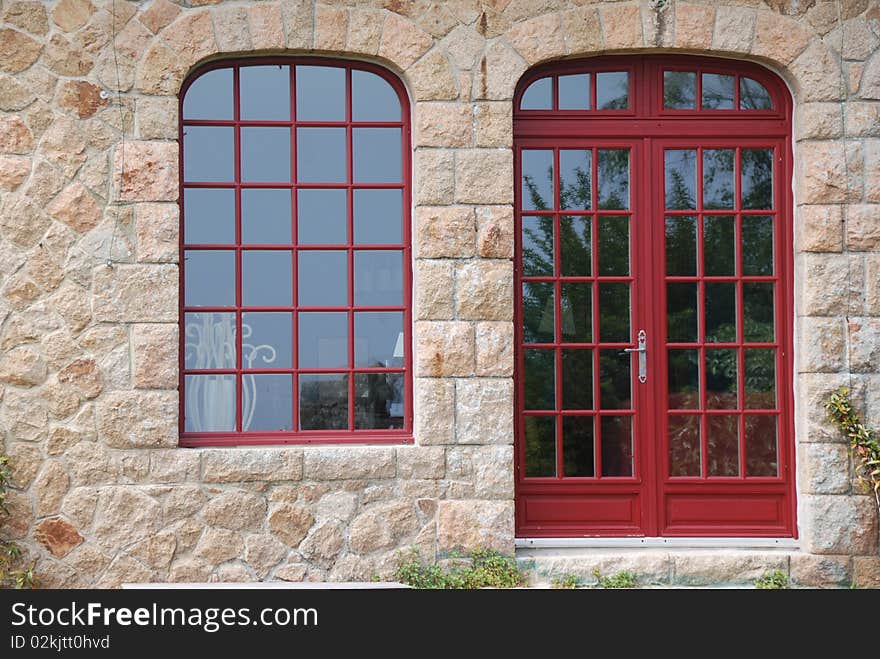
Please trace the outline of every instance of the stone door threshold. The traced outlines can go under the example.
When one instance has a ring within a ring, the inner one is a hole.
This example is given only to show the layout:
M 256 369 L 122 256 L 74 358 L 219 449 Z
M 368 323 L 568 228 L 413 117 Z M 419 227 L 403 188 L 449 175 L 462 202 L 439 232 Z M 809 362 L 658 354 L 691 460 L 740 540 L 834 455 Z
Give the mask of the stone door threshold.
M 515 538 L 515 546 L 517 550 L 529 549 L 552 548 L 563 549 L 567 548 L 578 549 L 597 548 L 601 549 L 610 548 L 666 547 L 671 548 L 701 548 L 760 549 L 777 548 L 790 550 L 799 548 L 798 541 L 792 538 L 774 538 L 752 537 L 736 538 L 674 537 L 624 537 L 619 538 Z

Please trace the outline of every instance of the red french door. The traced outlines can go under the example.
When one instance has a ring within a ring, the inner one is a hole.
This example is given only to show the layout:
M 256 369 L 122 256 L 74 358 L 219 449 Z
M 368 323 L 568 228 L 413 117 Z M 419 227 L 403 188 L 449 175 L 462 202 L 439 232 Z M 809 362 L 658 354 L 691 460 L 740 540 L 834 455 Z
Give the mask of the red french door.
M 517 331 L 516 523 L 519 537 L 634 536 L 794 536 L 792 387 L 791 383 L 790 104 L 780 81 L 759 67 L 704 58 L 619 56 L 537 69 L 523 79 L 515 99 Z

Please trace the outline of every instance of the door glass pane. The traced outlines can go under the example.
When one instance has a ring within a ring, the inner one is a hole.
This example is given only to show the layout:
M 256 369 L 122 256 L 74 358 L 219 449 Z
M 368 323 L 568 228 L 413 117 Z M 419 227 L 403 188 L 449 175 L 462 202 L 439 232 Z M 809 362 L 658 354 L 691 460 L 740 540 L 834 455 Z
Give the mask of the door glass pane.
M 696 73 L 692 72 L 670 71 L 664 71 L 664 107 L 667 109 L 696 109 Z
M 736 244 L 735 227 L 735 218 L 731 216 L 708 216 L 704 217 L 703 237 L 704 273 L 709 276 L 735 276 L 735 248 Z
M 347 194 L 345 190 L 339 189 L 298 189 L 297 194 L 297 231 L 299 244 L 343 244 L 347 242 Z
M 401 128 L 353 128 L 353 156 L 354 182 L 387 183 L 400 183 L 402 179 L 402 157 Z
M 359 244 L 398 244 L 402 242 L 403 211 L 402 190 L 396 189 L 355 189 L 354 194 L 354 243 Z
M 296 133 L 297 141 L 297 178 L 299 182 L 345 182 L 347 178 L 346 141 L 346 128 L 324 128 L 298 128 Z
M 592 350 L 562 350 L 562 373 L 563 409 L 570 410 L 586 410 L 593 409 L 592 392 Z
M 547 216 L 533 217 L 527 216 L 522 218 L 522 256 L 523 276 L 554 276 L 553 216 Z
M 345 86 L 345 69 L 337 67 L 313 66 L 297 66 L 295 71 L 296 77 L 296 118 L 300 121 L 344 121 L 346 117 Z
M 774 285 L 769 283 L 744 282 L 743 287 L 744 327 L 744 342 L 772 342 L 775 336 L 774 321 Z
M 600 110 L 611 110 L 626 109 L 628 106 L 628 72 L 599 72 L 597 75 L 597 100 L 596 107 Z
M 631 477 L 633 472 L 632 463 L 632 419 L 628 416 L 601 416 L 601 435 L 602 475 L 612 477 Z
M 668 409 L 695 409 L 700 407 L 699 392 L 699 350 L 668 350 Z
M 293 406 L 292 384 L 294 377 L 290 374 L 243 374 L 242 379 L 242 431 L 278 431 L 291 430 L 293 426 L 292 416 Z
M 615 409 L 631 409 L 631 358 L 629 353 L 623 353 L 619 350 L 600 350 L 600 391 L 599 400 L 600 408 L 604 410 Z
M 190 182 L 232 182 L 235 177 L 235 162 L 234 131 L 233 127 L 211 126 L 185 126 L 183 130 L 184 172 L 184 180 Z
M 403 260 L 402 252 L 397 250 L 360 250 L 354 252 L 354 301 L 355 305 L 374 306 L 398 306 L 403 305 Z
M 292 228 L 291 191 L 287 189 L 243 189 L 241 193 L 242 217 L 242 244 L 292 244 Z
M 299 251 L 298 258 L 298 306 L 346 306 L 348 302 L 348 253 L 342 250 L 324 251 L 326 250 L 312 251 Z
M 526 349 L 524 353 L 524 397 L 525 409 L 532 410 L 554 410 L 556 406 L 555 401 L 555 350 L 546 350 Z
M 697 275 L 696 256 L 697 225 L 695 216 L 668 216 L 666 220 L 666 274 L 673 276 L 693 276 Z
M 741 153 L 742 167 L 742 176 L 741 180 L 742 192 L 742 208 L 747 209 L 773 209 L 773 149 L 743 149 Z
M 291 252 L 286 250 L 247 250 L 242 252 L 242 305 L 247 306 L 290 306 L 292 302 L 292 263 Z
M 552 78 L 546 77 L 531 83 L 524 93 L 521 100 L 521 109 L 526 110 L 531 110 L 552 109 Z
M 236 321 L 234 313 L 185 313 L 185 344 L 184 349 L 186 369 L 234 369 L 236 365 Z
M 227 244 L 235 242 L 235 190 L 228 189 L 187 188 L 184 193 L 184 241 L 188 244 Z
M 233 69 L 228 68 L 209 71 L 196 78 L 187 91 L 184 98 L 183 111 L 184 120 L 197 119 L 232 120 L 234 116 L 233 103 Z
M 753 409 L 772 409 L 776 408 L 775 385 L 775 349 L 744 349 L 745 371 L 745 407 Z
M 561 276 L 590 276 L 592 271 L 591 264 L 591 221 L 589 217 L 580 216 L 562 217 L 560 221 L 561 247 Z M 540 274 L 552 274 L 552 260 L 551 267 Z
M 706 403 L 708 409 L 736 409 L 738 401 L 737 396 L 737 376 L 738 370 L 737 349 L 706 349 Z
M 747 276 L 754 275 L 772 275 L 774 271 L 773 248 L 773 216 L 758 216 L 744 215 L 742 219 L 742 242 L 743 274 Z
M 590 99 L 589 74 L 561 75 L 558 79 L 559 89 L 559 110 L 585 110 L 590 108 Z
M 240 114 L 242 120 L 271 120 L 290 121 L 290 67 L 278 65 L 267 66 L 246 66 L 240 68 Z
M 746 415 L 745 422 L 746 457 L 747 464 L 746 476 L 757 476 L 774 477 L 778 475 L 777 432 L 777 417 L 769 415 Z
M 738 417 L 726 415 L 711 415 L 707 417 L 708 476 L 739 476 L 739 452 Z
M 554 477 L 556 473 L 556 450 L 555 431 L 556 421 L 555 417 L 545 416 L 526 416 L 524 420 L 525 450 L 525 477 Z
M 702 109 L 734 109 L 734 88 L 735 76 L 718 74 L 702 73 Z
M 354 314 L 354 325 L 355 343 L 354 347 L 355 367 L 399 367 L 403 365 L 403 312 L 361 312 Z
M 553 208 L 554 198 L 553 150 L 522 150 L 522 186 L 521 190 L 523 210 L 548 210 Z
M 236 427 L 236 418 L 237 412 L 235 375 L 215 375 L 185 375 L 185 432 L 207 432 L 234 431 Z
M 736 284 L 732 282 L 724 282 L 722 283 L 705 283 L 705 342 L 736 342 Z
M 562 149 L 560 153 L 560 208 L 567 210 L 589 210 L 591 206 L 591 150 L 578 150 Z
M 401 117 L 400 101 L 393 87 L 382 77 L 371 72 L 359 70 L 352 70 L 352 121 L 400 121 Z
M 629 216 L 600 216 L 598 220 L 599 246 L 599 275 L 616 276 L 624 276 L 629 275 Z
M 629 149 L 599 149 L 597 153 L 598 167 L 598 207 L 602 210 L 629 209 Z
M 564 475 L 570 477 L 591 477 L 595 475 L 594 466 L 593 416 L 575 416 L 573 417 L 563 417 L 563 453 Z
M 335 430 L 348 428 L 348 374 L 299 374 L 299 396 L 300 430 Z
M 230 250 L 187 250 L 184 254 L 185 265 L 184 302 L 185 306 L 232 306 L 236 304 L 235 267 L 235 252 Z
M 740 108 L 744 110 L 763 110 L 772 109 L 772 104 L 769 93 L 762 84 L 750 78 L 742 77 L 740 80 Z
M 298 358 L 300 368 L 336 368 L 348 366 L 348 314 L 344 312 L 301 312 L 298 319 Z
M 701 470 L 700 417 L 695 415 L 670 415 L 668 428 L 669 444 L 669 463 L 670 477 L 701 476 Z
M 242 314 L 242 367 L 246 369 L 255 368 L 292 368 L 292 314 L 280 312 L 251 312 Z
M 290 128 L 262 127 L 241 127 L 241 175 L 243 181 L 254 182 L 289 182 L 291 169 L 290 142 Z
M 524 334 L 523 339 L 525 343 L 553 343 L 555 339 L 555 315 L 554 286 L 550 283 L 523 282 L 523 328 Z
M 703 207 L 707 209 L 730 209 L 734 207 L 734 149 L 704 149 L 703 154 Z
M 599 283 L 599 305 L 600 341 L 605 342 L 627 342 L 631 341 L 630 322 L 630 299 L 628 283 Z
M 592 307 L 591 303 L 592 291 L 592 285 L 588 283 L 565 283 L 561 284 L 562 341 L 570 343 L 589 343 L 592 339 Z
M 672 342 L 697 342 L 697 283 L 667 283 L 667 341 Z
M 688 210 L 696 208 L 696 149 L 670 149 L 665 151 L 665 200 L 666 208 L 670 210 Z
M 389 373 L 361 373 L 355 374 L 355 427 L 359 429 L 401 429 L 404 423 L 405 405 L 404 374 L 391 372 Z

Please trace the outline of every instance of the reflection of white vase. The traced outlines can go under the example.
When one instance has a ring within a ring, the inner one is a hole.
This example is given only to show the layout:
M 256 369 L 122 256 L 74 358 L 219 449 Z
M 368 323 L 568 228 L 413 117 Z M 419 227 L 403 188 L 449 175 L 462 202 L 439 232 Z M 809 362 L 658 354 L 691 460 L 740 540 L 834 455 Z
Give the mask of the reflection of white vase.
M 223 378 L 206 378 L 203 383 L 204 389 L 196 399 L 198 409 L 195 419 L 196 432 L 226 431 L 235 429 L 235 378 L 225 377 Z

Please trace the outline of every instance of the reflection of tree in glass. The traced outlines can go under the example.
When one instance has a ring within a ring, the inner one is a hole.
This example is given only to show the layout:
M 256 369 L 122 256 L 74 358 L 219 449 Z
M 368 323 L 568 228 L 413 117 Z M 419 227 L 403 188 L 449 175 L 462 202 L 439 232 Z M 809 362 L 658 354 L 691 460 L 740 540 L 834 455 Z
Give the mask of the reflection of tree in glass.
M 704 194 L 703 207 L 709 209 L 726 209 L 733 208 L 734 188 L 733 178 L 734 164 L 734 149 L 704 149 L 703 154 L 703 188 Z
M 560 209 L 591 209 L 591 191 L 590 170 L 576 165 L 573 171 L 574 175 L 574 181 L 568 181 L 562 177 L 560 181 Z
M 668 71 L 664 73 L 664 107 L 668 109 L 686 109 L 695 107 L 696 85 L 696 77 L 695 73 Z
M 749 78 L 741 78 L 740 83 L 740 108 L 746 110 L 758 110 L 771 109 L 772 106 L 769 94 L 763 85 Z
M 742 167 L 742 180 L 743 208 L 750 209 L 772 209 L 772 149 L 743 149 L 741 153 Z
M 627 209 L 629 205 L 629 149 L 599 149 L 598 154 L 598 206 L 600 210 L 608 210 Z
M 348 394 L 347 377 L 328 379 L 305 380 L 301 381 L 300 402 L 300 426 L 304 430 L 346 429 L 348 425 Z
M 701 476 L 700 416 L 670 416 L 668 430 L 669 436 L 669 454 L 670 476 L 674 477 L 689 476 Z

